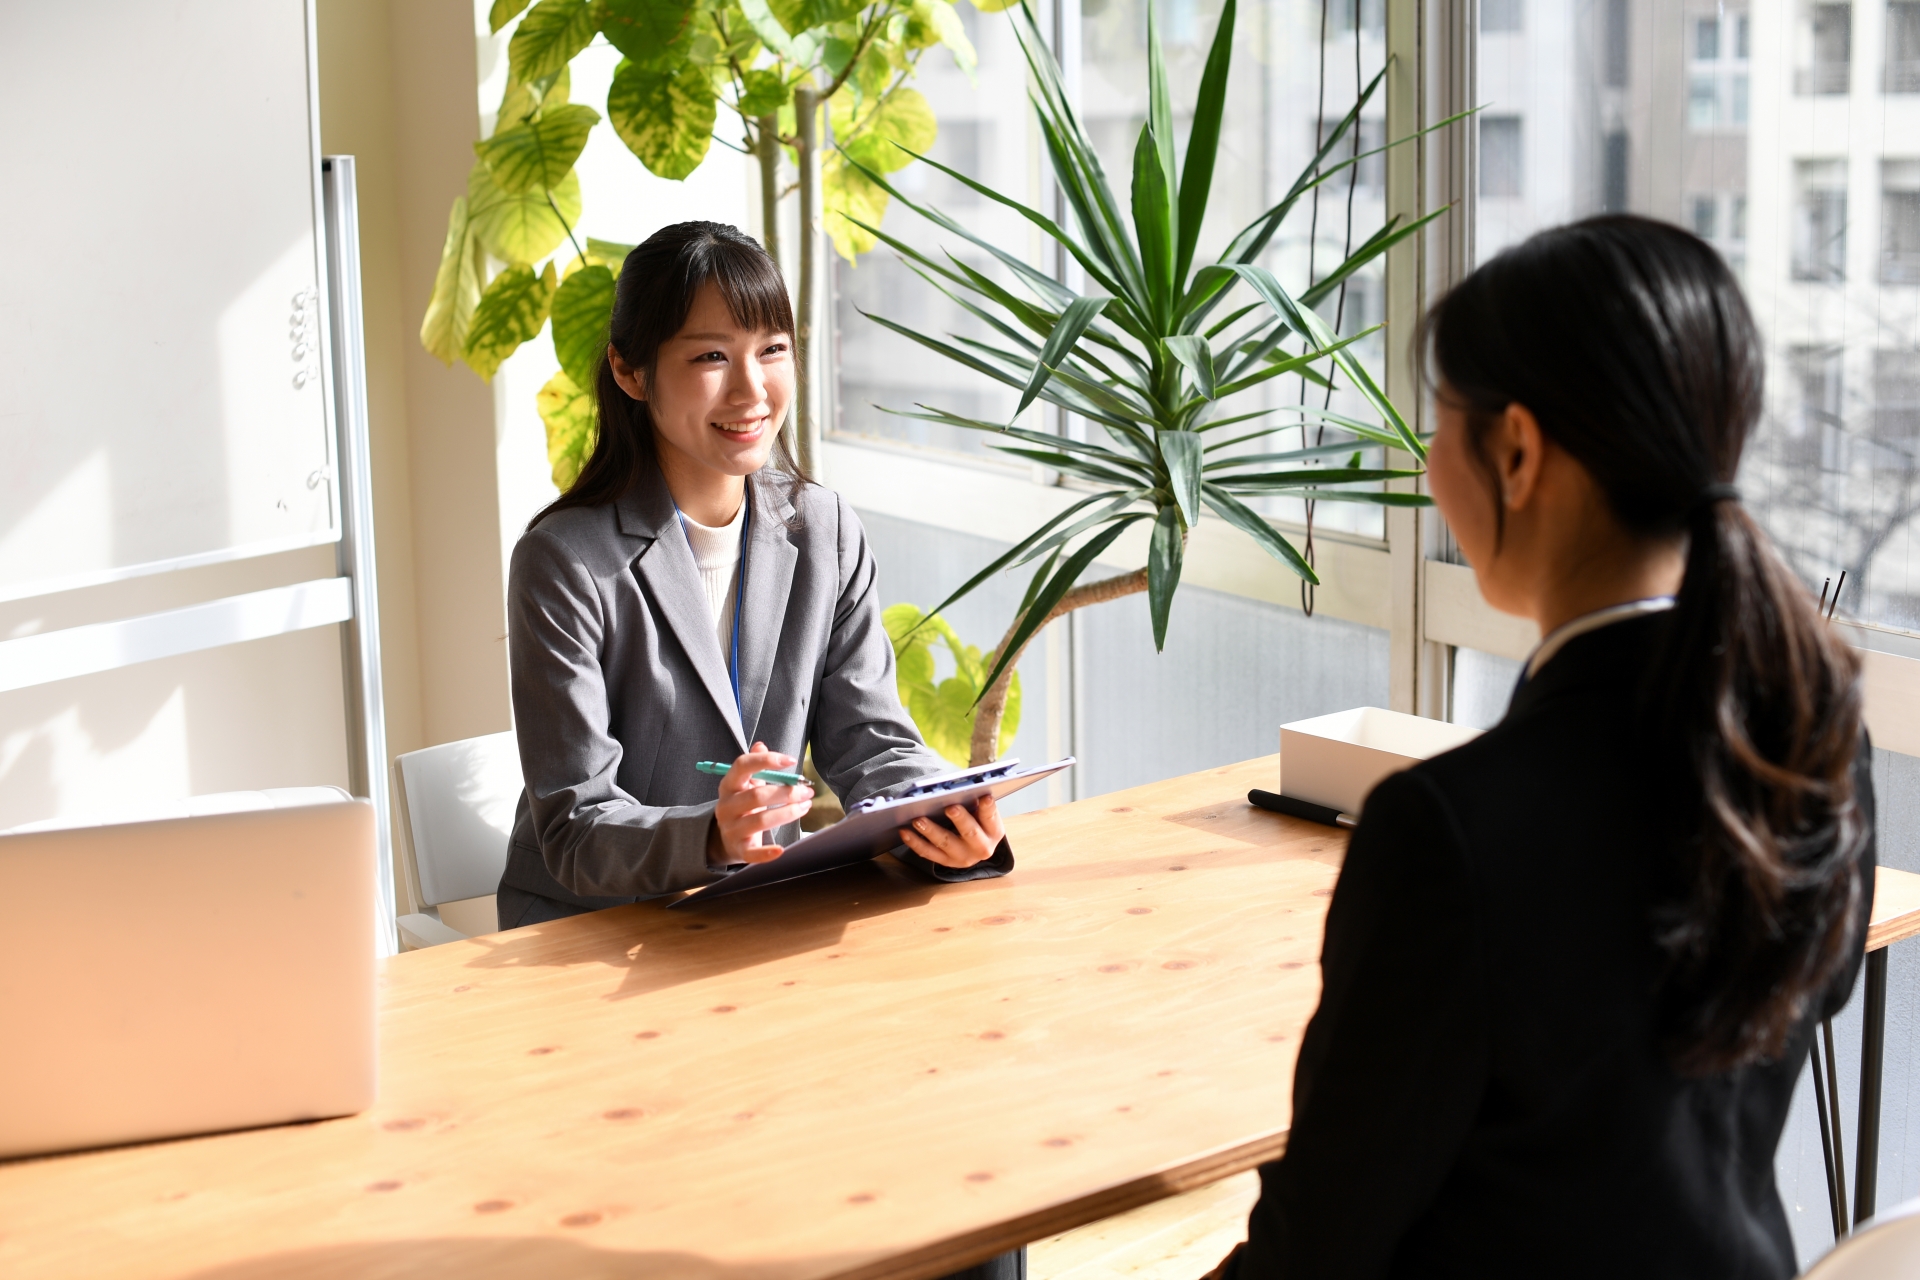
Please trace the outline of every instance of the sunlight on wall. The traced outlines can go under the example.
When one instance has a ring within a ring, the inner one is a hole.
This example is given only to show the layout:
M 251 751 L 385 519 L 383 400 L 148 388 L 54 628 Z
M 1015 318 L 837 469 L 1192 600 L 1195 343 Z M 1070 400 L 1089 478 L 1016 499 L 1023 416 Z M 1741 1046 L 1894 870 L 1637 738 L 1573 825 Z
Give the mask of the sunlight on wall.
M 0 826 L 52 816 L 107 815 L 132 811 L 191 794 L 185 690 L 177 686 L 133 737 L 113 745 L 104 744 L 90 733 L 78 706 L 69 706 L 34 727 L 9 732 L 0 742 Z M 5 798 L 31 799 L 34 814 L 13 814 Z M 53 812 L 45 813 L 49 791 L 53 799 Z
M 0 538 L 0 582 L 25 582 L 82 574 L 112 563 L 114 529 L 111 473 L 107 451 L 102 447 L 87 456 Z

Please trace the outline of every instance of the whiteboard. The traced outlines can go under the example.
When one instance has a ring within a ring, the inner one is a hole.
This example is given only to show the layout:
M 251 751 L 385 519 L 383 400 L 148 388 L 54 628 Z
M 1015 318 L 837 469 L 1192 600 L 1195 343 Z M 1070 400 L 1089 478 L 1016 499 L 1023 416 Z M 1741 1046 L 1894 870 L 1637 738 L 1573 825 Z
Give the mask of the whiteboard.
M 319 250 L 318 159 L 311 16 L 304 0 L 111 0 L 100 4 L 0 4 L 0 162 L 9 190 L 0 207 L 0 241 L 8 250 L 0 281 L 0 600 L 332 541 L 338 537 Z

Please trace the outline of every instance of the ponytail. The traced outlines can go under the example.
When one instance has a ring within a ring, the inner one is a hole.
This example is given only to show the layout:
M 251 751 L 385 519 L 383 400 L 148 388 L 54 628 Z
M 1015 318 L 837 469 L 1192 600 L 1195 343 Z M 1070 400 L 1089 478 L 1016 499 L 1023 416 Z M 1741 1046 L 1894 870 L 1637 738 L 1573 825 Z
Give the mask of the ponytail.
M 1668 959 L 1661 1002 L 1664 1047 L 1673 1063 L 1688 1074 L 1704 1074 L 1782 1055 L 1789 1037 L 1849 958 L 1862 883 L 1857 857 L 1868 834 L 1853 784 L 1862 738 L 1858 659 L 1821 618 L 1809 594 L 1738 501 L 1704 502 L 1691 513 L 1686 576 L 1677 601 L 1670 655 L 1662 665 L 1665 688 L 1653 704 L 1671 708 L 1670 728 L 1687 755 L 1684 773 L 1699 789 L 1699 828 L 1680 864 L 1687 879 L 1658 922 L 1657 937 Z
M 1697 1076 L 1776 1058 L 1859 944 L 1854 925 L 1864 885 L 1858 858 L 1870 833 L 1854 787 L 1863 739 L 1857 658 L 1826 626 L 1807 591 L 1739 501 L 1731 482 L 1762 405 L 1764 369 L 1758 333 L 1735 279 L 1713 248 L 1683 230 L 1642 218 L 1615 214 L 1543 232 L 1480 267 L 1433 308 L 1421 335 L 1446 396 L 1465 407 L 1468 433 L 1486 466 L 1483 443 L 1495 418 L 1516 402 L 1531 410 L 1543 433 L 1587 468 L 1623 526 L 1638 536 L 1686 538 L 1686 567 L 1666 645 L 1643 686 L 1642 716 L 1693 819 L 1672 834 L 1670 889 L 1649 928 L 1664 960 L 1659 997 L 1661 1047 L 1676 1070 Z

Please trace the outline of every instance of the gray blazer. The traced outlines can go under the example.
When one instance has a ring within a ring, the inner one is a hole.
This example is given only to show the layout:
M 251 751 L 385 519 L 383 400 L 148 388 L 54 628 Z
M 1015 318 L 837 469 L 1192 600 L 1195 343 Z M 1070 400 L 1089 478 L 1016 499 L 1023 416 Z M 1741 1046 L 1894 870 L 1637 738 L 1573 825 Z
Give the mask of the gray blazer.
M 924 745 L 898 700 L 892 652 L 875 594 L 876 568 L 857 517 L 838 494 L 811 484 L 790 497 L 788 479 L 765 471 L 749 480 L 751 514 L 740 637 L 740 711 L 691 552 L 663 478 L 655 470 L 616 504 L 559 511 L 520 538 L 512 558 L 508 596 L 511 689 L 525 788 L 519 801 L 502 885 L 592 910 L 709 883 L 727 873 L 709 866 L 706 849 L 718 779 L 695 771 L 697 760 L 732 761 L 756 740 L 798 758 L 811 743 L 815 766 L 847 806 L 952 767 Z M 1004 841 L 992 860 L 961 871 L 938 867 L 902 850 L 897 856 L 940 880 L 1002 875 L 1013 863 Z M 786 844 L 800 833 L 791 825 L 768 838 Z

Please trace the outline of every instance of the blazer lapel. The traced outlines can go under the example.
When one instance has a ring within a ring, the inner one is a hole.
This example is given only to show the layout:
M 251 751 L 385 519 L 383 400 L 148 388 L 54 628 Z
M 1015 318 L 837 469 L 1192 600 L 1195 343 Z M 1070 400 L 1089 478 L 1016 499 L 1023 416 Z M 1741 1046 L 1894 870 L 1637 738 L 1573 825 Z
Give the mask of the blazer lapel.
M 769 688 L 783 628 L 798 552 L 789 523 L 794 513 L 780 481 L 762 479 L 763 472 L 750 482 L 750 497 L 754 504 L 746 561 L 744 605 L 741 613 L 740 666 L 742 717 L 751 734 L 757 727 Z M 779 750 L 783 744 L 768 744 Z
M 720 652 L 713 621 L 694 559 L 663 478 L 654 469 L 619 503 L 618 518 L 623 532 L 648 542 L 632 565 L 736 738 L 743 754 L 749 745 L 733 695 L 725 658 Z

